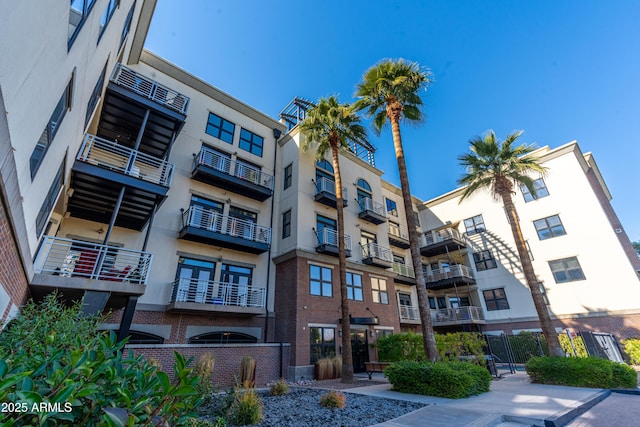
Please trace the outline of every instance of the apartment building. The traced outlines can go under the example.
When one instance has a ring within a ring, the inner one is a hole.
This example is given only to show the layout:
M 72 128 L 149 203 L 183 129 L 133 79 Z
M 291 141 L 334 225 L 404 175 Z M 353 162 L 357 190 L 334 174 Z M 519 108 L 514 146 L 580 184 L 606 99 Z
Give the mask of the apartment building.
M 268 116 L 142 47 L 155 8 L 155 0 L 74 0 L 70 4 L 50 3 L 36 11 L 25 1 L 0 8 L 3 24 L 0 28 L 0 200 L 0 318 L 4 325 L 27 299 L 58 291 L 68 300 L 84 299 L 86 313 L 111 313 L 102 327 L 114 330 L 151 355 L 160 349 L 227 351 L 216 365 L 233 356 L 269 352 L 262 365 L 284 364 L 288 371 L 270 371 L 264 382 L 280 376 L 312 378 L 314 362 L 321 357 L 340 354 L 340 318 L 334 172 L 329 158 L 318 160 L 312 151 L 303 152 L 297 124 L 312 104 L 296 97 L 276 119 Z M 401 189 L 383 179 L 383 172 L 375 167 L 373 147 L 353 144 L 340 158 L 344 189 L 345 233 L 354 369 L 363 370 L 365 361 L 377 358 L 371 345 L 379 336 L 406 330 L 420 331 L 415 274 L 425 275 L 434 326 L 440 332 L 463 330 L 499 333 L 537 328 L 537 321 L 502 207 L 488 195 L 477 195 L 459 204 L 460 189 L 426 202 L 414 197 L 414 214 L 419 220 L 424 271 L 413 272 Z M 537 183 L 540 190 L 535 198 L 518 188 L 516 203 L 528 245 L 557 326 L 601 330 L 623 337 L 639 333 L 638 260 L 609 203 L 611 197 L 592 157 L 574 144 L 538 151 L 551 172 Z

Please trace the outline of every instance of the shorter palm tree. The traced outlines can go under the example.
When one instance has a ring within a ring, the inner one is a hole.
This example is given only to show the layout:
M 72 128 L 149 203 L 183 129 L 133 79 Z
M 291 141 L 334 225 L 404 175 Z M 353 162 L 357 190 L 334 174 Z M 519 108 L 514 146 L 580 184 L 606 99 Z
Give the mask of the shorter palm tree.
M 306 151 L 312 146 L 316 147 L 316 157 L 323 160 L 327 152 L 331 150 L 332 163 L 334 170 L 336 197 L 338 248 L 341 304 L 342 358 L 342 382 L 353 382 L 353 368 L 349 310 L 348 294 L 346 278 L 346 261 L 344 225 L 343 190 L 339 158 L 339 151 L 349 149 L 349 141 L 368 144 L 366 130 L 360 123 L 360 117 L 356 115 L 348 104 L 340 104 L 335 96 L 320 99 L 317 105 L 307 111 L 306 118 L 300 125 L 300 132 L 305 136 L 301 146 Z
M 546 168 L 541 165 L 539 158 L 529 154 L 536 148 L 532 145 L 513 145 L 523 131 L 517 131 L 512 133 L 501 143 L 497 140 L 494 131 L 489 131 L 482 137 L 477 137 L 470 140 L 470 153 L 459 157 L 460 164 L 465 167 L 468 172 L 459 180 L 459 184 L 467 185 L 459 202 L 481 189 L 488 189 L 497 201 L 501 197 L 510 225 L 518 254 L 527 283 L 551 354 L 555 356 L 565 356 L 554 327 L 529 255 L 522 232 L 514 203 L 512 197 L 514 185 L 524 185 L 533 195 L 537 194 L 530 173 L 546 174 Z

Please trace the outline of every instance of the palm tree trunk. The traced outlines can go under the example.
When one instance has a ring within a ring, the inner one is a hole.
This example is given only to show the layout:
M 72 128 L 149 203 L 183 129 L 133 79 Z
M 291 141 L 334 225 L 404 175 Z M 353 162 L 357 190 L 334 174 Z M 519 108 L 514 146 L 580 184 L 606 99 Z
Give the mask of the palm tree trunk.
M 391 122 L 392 132 L 400 179 L 403 200 L 409 236 L 411 258 L 416 278 L 418 301 L 422 329 L 424 350 L 427 360 L 432 361 L 436 361 L 438 357 L 430 309 L 428 304 L 428 300 L 420 250 L 420 240 L 415 219 L 413 213 L 413 207 L 405 159 L 403 150 L 402 141 L 398 117 L 389 117 Z
M 548 309 L 539 286 L 539 282 L 537 278 L 528 252 L 525 243 L 514 204 L 509 190 L 500 192 L 509 221 L 522 267 L 539 319 L 542 331 L 546 339 L 551 356 L 566 356 L 562 348 L 559 341 L 558 335 L 552 323 Z
M 353 375 L 354 377 L 352 354 L 349 310 L 348 294 L 346 276 L 346 259 L 345 244 L 344 221 L 343 191 L 339 159 L 338 145 L 336 140 L 336 144 L 331 144 L 332 150 L 332 160 L 334 171 L 336 191 L 337 228 L 338 240 L 338 249 L 339 271 L 340 288 L 342 321 L 341 325 L 342 335 L 342 383 L 348 383 L 353 382 Z

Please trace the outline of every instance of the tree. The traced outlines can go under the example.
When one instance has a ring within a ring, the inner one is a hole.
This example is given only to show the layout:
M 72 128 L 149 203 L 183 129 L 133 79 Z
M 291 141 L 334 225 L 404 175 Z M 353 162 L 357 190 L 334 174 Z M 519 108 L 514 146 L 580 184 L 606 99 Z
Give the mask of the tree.
M 303 149 L 307 150 L 313 145 L 316 150 L 316 158 L 324 160 L 326 153 L 330 150 L 334 170 L 336 197 L 339 272 L 341 304 L 342 354 L 342 382 L 353 382 L 353 368 L 348 295 L 346 277 L 346 265 L 343 200 L 343 189 L 340 169 L 339 154 L 340 150 L 348 150 L 349 146 L 348 141 L 368 143 L 365 129 L 360 123 L 360 119 L 348 104 L 340 104 L 335 96 L 320 99 L 317 105 L 307 111 L 306 118 L 300 125 L 300 131 L 304 136 L 302 144 Z
M 636 241 L 632 242 L 632 245 L 639 257 L 640 257 L 640 241 Z
M 372 125 L 378 135 L 386 124 L 390 122 L 397 161 L 408 230 L 412 263 L 416 276 L 418 300 L 425 352 L 428 360 L 435 361 L 438 356 L 424 278 L 420 250 L 420 240 L 415 219 L 400 128 L 400 121 L 404 119 L 410 122 L 421 122 L 423 118 L 421 108 L 423 103 L 419 93 L 426 89 L 431 80 L 431 72 L 423 69 L 416 63 L 401 59 L 395 60 L 386 58 L 366 71 L 361 82 L 357 85 L 356 96 L 360 99 L 354 104 L 357 111 L 364 111 L 366 116 L 373 119 Z
M 488 189 L 496 200 L 501 199 L 505 208 L 527 284 L 530 290 L 543 332 L 546 338 L 551 355 L 560 357 L 565 355 L 552 322 L 540 288 L 540 283 L 536 276 L 525 242 L 512 196 L 515 185 L 524 185 L 535 196 L 536 191 L 530 174 L 537 173 L 542 175 L 546 174 L 546 168 L 542 166 L 538 158 L 529 154 L 536 148 L 532 145 L 514 145 L 522 131 L 512 132 L 503 142 L 497 141 L 494 131 L 488 131 L 483 138 L 479 136 L 470 140 L 470 153 L 460 156 L 459 161 L 466 169 L 466 174 L 459 180 L 459 184 L 466 185 L 465 190 L 459 202 L 481 189 Z

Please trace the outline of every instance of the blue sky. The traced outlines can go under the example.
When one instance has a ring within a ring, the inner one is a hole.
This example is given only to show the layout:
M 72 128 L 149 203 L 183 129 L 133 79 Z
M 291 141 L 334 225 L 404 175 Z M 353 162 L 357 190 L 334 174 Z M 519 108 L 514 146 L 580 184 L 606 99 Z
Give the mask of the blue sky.
M 274 118 L 295 95 L 312 100 L 337 93 L 342 101 L 349 102 L 364 71 L 382 58 L 407 58 L 431 69 L 435 80 L 423 97 L 427 119 L 421 125 L 402 128 L 412 192 L 424 201 L 453 189 L 463 172 L 456 158 L 468 150 L 468 140 L 492 128 L 501 139 L 513 130 L 524 129 L 521 141 L 554 148 L 576 139 L 584 152 L 592 151 L 613 196 L 612 202 L 631 240 L 640 240 L 637 163 L 640 155 L 640 2 L 619 0 L 607 1 L 444 1 L 266 1 L 158 0 L 145 47 Z M 376 166 L 384 171 L 386 180 L 399 184 L 390 131 L 377 136 L 371 132 L 371 142 L 376 148 Z

